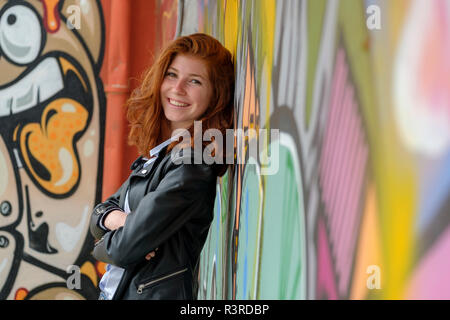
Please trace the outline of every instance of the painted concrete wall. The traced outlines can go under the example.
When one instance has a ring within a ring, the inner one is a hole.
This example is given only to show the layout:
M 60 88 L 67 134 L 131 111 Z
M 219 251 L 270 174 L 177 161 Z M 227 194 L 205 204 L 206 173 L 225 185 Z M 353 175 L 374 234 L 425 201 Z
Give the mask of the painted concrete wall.
M 86 274 L 95 273 L 94 261 L 89 255 L 92 239 L 87 236 L 90 211 L 99 197 L 102 170 L 101 159 L 104 137 L 105 96 L 99 76 L 103 55 L 103 32 L 102 9 L 98 1 L 84 2 L 80 23 L 84 26 L 77 33 L 65 23 L 68 16 L 68 6 L 79 3 L 70 0 L 60 4 L 54 1 L 42 1 L 14 2 L 2 0 L 0 4 L 0 132 L 0 200 L 1 204 L 0 229 L 0 298 L 16 299 L 30 297 L 63 298 L 68 296 L 75 298 L 90 297 L 95 290 L 94 284 Z M 81 293 L 73 292 L 66 288 L 66 267 L 71 264 L 78 265 L 83 272 L 81 279 Z
M 262 175 L 261 170 L 265 168 L 264 158 L 257 159 L 257 164 L 237 165 L 234 173 L 226 175 L 217 187 L 215 218 L 202 258 L 201 298 L 288 299 L 450 298 L 449 252 L 450 248 L 450 87 L 449 77 L 450 6 L 448 1 L 358 1 L 303 1 L 289 0 L 221 1 L 185 0 L 183 33 L 199 31 L 214 35 L 235 53 L 237 76 L 236 95 L 237 129 L 280 129 L 279 171 L 273 175 Z M 253 139 L 261 140 L 264 136 L 251 136 L 243 143 L 248 147 Z M 268 148 L 275 141 L 262 143 Z
M 164 43 L 174 38 L 177 26 L 178 1 L 174 0 L 149 1 L 145 0 L 34 0 L 19 2 L 0 0 L 0 248 L 0 299 L 96 299 L 98 295 L 98 282 L 105 270 L 105 264 L 93 259 L 90 253 L 93 248 L 93 240 L 88 231 L 89 215 L 95 205 L 115 191 L 128 174 L 130 164 L 137 156 L 136 150 L 126 145 L 127 125 L 124 115 L 124 102 L 135 87 L 141 74 L 151 63 L 153 56 Z
M 88 215 L 95 204 L 109 195 L 123 180 L 136 153 L 124 143 L 128 125 L 123 117 L 123 103 L 160 47 L 176 35 L 203 32 L 216 36 L 234 55 L 236 67 L 236 128 L 248 133 L 244 139 L 238 139 L 237 165 L 218 182 L 215 216 L 201 259 L 199 299 L 329 299 L 450 298 L 450 168 L 450 93 L 449 72 L 450 6 L 447 0 L 372 0 L 303 0 L 130 0 L 31 0 L 18 3 L 0 0 L 0 299 L 95 299 L 104 265 L 91 257 L 92 239 L 88 233 Z M 81 268 L 80 291 L 67 289 L 68 269 L 72 264 Z M 76 7 L 80 10 L 81 28 L 75 26 Z M 258 154 L 250 153 L 253 145 L 258 145 Z

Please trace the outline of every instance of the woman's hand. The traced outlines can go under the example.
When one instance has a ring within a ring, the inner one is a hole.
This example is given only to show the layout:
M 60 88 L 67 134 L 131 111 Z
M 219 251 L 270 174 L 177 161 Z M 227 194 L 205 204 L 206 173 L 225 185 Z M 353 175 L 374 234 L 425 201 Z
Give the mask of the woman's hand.
M 145 256 L 145 259 L 148 260 L 149 260 L 155 256 L 156 252 L 158 249 L 157 247 L 156 249 Z
M 150 252 L 150 253 L 146 255 L 145 259 L 148 260 L 149 260 L 155 256 L 155 251 L 154 251 Z
M 119 210 L 114 210 L 110 212 L 109 212 L 103 222 L 104 226 L 110 230 L 115 230 L 124 225 L 126 220 L 127 214 Z

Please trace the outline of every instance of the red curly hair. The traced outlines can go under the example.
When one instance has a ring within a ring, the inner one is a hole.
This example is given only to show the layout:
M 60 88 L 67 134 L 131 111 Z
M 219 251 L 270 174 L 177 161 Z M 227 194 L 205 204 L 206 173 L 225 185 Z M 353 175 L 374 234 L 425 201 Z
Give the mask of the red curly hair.
M 164 121 L 168 121 L 165 117 L 160 96 L 160 89 L 168 68 L 178 54 L 189 55 L 203 60 L 206 64 L 210 81 L 213 88 L 211 103 L 203 115 L 197 120 L 202 122 L 202 138 L 204 132 L 209 129 L 219 129 L 225 137 L 226 129 L 233 128 L 234 110 L 233 100 L 234 96 L 234 67 L 231 53 L 216 39 L 206 34 L 197 33 L 191 35 L 179 37 L 168 44 L 162 51 L 156 61 L 145 73 L 141 85 L 135 89 L 127 103 L 127 116 L 130 126 L 128 141 L 130 145 L 135 145 L 141 155 L 147 155 L 151 149 L 162 142 L 162 125 Z M 188 129 L 191 134 L 191 145 L 194 146 L 193 125 Z M 169 145 L 167 152 L 171 151 L 178 142 L 176 141 Z M 218 175 L 223 175 L 226 170 L 226 166 L 222 166 Z M 208 143 L 203 142 L 203 147 Z

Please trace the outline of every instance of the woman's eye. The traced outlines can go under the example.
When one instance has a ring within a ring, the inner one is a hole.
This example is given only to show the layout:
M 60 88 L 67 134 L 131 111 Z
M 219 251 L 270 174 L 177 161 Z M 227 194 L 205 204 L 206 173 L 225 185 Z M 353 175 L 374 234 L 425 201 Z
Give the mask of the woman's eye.
M 192 78 L 191 83 L 201 85 L 201 82 L 195 79 L 193 79 Z
M 166 75 L 167 77 L 174 78 L 176 77 L 176 74 L 172 72 L 167 72 Z

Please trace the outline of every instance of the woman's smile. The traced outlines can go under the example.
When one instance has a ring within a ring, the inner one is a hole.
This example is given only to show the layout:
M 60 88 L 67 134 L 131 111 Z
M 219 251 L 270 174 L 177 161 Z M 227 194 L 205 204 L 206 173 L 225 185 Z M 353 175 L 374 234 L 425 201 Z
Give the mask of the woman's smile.
M 168 99 L 169 102 L 173 107 L 178 108 L 185 108 L 190 106 L 190 104 L 173 99 L 169 98 Z

